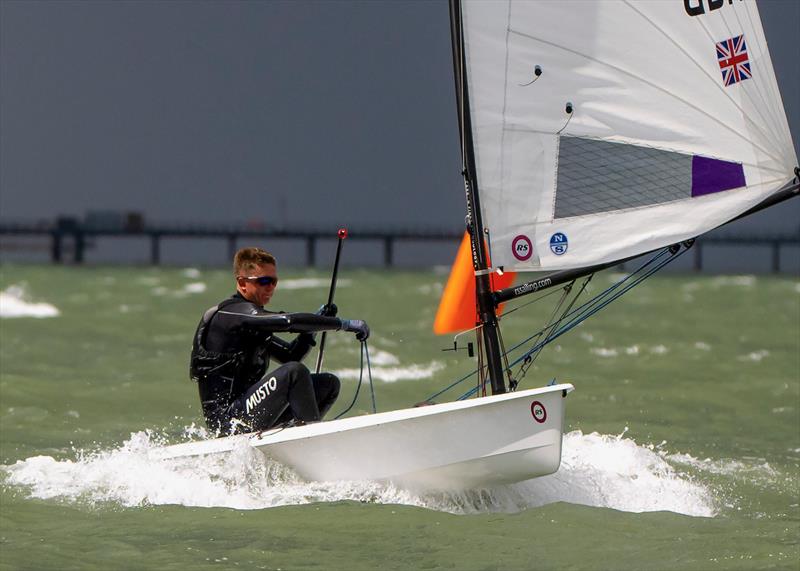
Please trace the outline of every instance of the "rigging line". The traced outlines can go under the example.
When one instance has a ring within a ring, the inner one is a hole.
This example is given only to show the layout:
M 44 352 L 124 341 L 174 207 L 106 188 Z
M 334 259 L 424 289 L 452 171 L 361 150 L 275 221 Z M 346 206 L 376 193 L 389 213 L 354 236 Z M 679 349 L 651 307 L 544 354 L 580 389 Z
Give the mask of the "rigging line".
M 548 343 L 556 339 L 599 311 L 631 289 L 660 270 L 665 266 L 684 254 L 689 249 L 687 248 L 666 259 L 647 271 L 645 275 L 641 276 L 601 305 L 574 318 L 552 336 Z M 597 296 L 572 312 L 568 315 L 577 314 L 583 309 L 597 302 L 602 296 L 606 296 L 625 282 L 668 252 L 670 248 L 666 248 L 621 281 L 617 282 Z M 474 387 L 455 400 L 465 400 L 474 394 L 477 389 Z M 537 335 L 533 335 L 513 348 L 512 351 L 525 344 Z M 520 357 L 511 363 L 512 367 L 526 358 L 527 354 Z M 449 389 L 465 379 L 461 379 L 447 388 Z M 536 346 L 530 350 L 536 350 Z
M 701 108 L 679 97 L 672 92 L 619 67 L 592 57 L 570 48 L 534 36 L 520 31 L 511 30 L 511 33 L 563 50 L 606 67 L 610 68 L 641 82 L 687 105 L 720 126 L 745 142 L 752 144 L 753 142 L 742 134 L 736 131 Z M 768 151 L 760 147 L 753 146 L 775 161 L 776 159 Z
M 573 280 L 560 289 L 562 289 L 562 294 L 561 298 L 554 308 L 549 319 L 547 320 L 546 325 L 542 327 L 534 337 L 539 338 L 545 333 L 545 331 L 551 327 L 554 321 L 556 315 L 568 297 L 575 280 Z
M 534 354 L 533 350 L 527 354 L 520 368 L 523 378 L 527 372 L 541 353 L 543 348 L 554 338 L 553 336 L 565 318 L 593 278 L 594 274 L 590 274 L 584 281 L 583 285 L 573 298 L 568 306 L 561 315 L 557 322 L 553 323 L 543 341 L 538 344 L 539 348 Z M 575 281 L 570 283 L 570 290 Z M 532 358 L 529 357 L 533 354 Z
M 621 280 L 614 283 L 604 291 L 586 302 L 564 317 L 569 318 L 579 313 L 602 297 L 607 295 L 611 292 L 620 287 L 627 281 L 631 279 L 648 266 L 652 264 L 667 253 L 670 249 L 666 248 L 660 251 L 649 260 Z M 509 352 L 513 352 L 525 345 L 538 336 L 539 337 L 546 327 L 530 336 L 513 347 Z
M 363 378 L 364 364 L 364 353 L 363 346 L 362 344 L 361 357 L 360 370 L 358 383 L 356 389 L 353 399 L 349 406 L 343 411 L 334 418 L 338 419 L 340 418 L 351 410 L 355 404 L 357 400 L 362 383 Z
M 540 301 L 549 296 L 557 294 L 559 291 L 558 289 L 554 289 L 538 297 L 516 307 L 514 307 L 504 312 L 502 316 L 499 316 L 499 318 L 504 318 L 511 314 L 532 304 L 536 302 Z
M 602 298 L 597 297 L 590 301 L 597 306 L 588 309 L 575 317 L 555 333 L 547 342 L 548 343 L 566 333 L 588 318 L 595 314 L 639 284 L 682 255 L 689 250 L 684 250 L 663 261 L 620 291 L 610 296 L 606 295 L 607 299 L 601 302 Z M 523 360 L 528 355 L 526 354 L 517 359 L 512 366 Z M 528 353 L 538 350 L 538 346 L 534 346 Z
M 627 1 L 624 3 L 646 21 L 662 35 L 667 41 L 671 43 L 682 53 L 710 80 L 716 85 L 718 91 L 722 93 L 737 110 L 747 119 L 748 114 L 745 111 L 733 98 L 730 92 L 725 90 L 718 80 L 718 76 L 714 77 L 709 73 L 679 44 L 669 35 L 646 15 L 633 6 Z M 717 40 L 711 37 L 707 27 L 700 21 L 701 27 L 706 31 L 708 38 L 716 44 Z M 753 124 L 760 131 L 762 135 L 767 135 L 759 125 Z M 769 119 L 760 114 L 762 120 L 766 123 L 770 123 Z M 733 34 L 728 26 L 729 34 Z M 762 106 L 756 105 L 756 109 Z M 774 156 L 772 158 L 777 160 Z M 677 99 L 685 101 L 679 98 Z
M 368 345 L 365 339 L 362 343 L 362 349 L 366 356 L 367 367 L 368 375 L 372 406 L 372 412 L 376 413 L 377 411 L 375 393 L 372 375 L 371 372 L 371 365 L 369 356 Z
M 479 373 L 479 369 L 477 368 L 464 376 L 456 380 L 441 390 L 427 398 L 426 400 L 432 400 L 450 390 L 459 384 L 465 381 L 471 377 Z M 517 344 L 508 351 L 507 355 L 512 353 L 538 336 L 540 337 L 546 327 L 545 327 Z M 612 285 L 605 293 L 617 287 L 626 280 L 635 274 L 631 274 L 622 280 Z M 559 292 L 559 290 L 554 290 L 529 303 L 540 300 L 548 296 Z M 518 361 L 510 364 L 512 368 Z M 474 390 L 467 394 L 473 394 Z M 574 310 L 578 312 L 581 308 Z
M 486 374 L 488 370 L 487 366 L 484 363 L 483 354 L 484 356 L 482 336 L 476 336 L 478 368 L 477 369 L 480 373 L 477 380 L 476 391 L 480 389 L 482 397 L 486 395 Z
M 564 317 L 570 317 L 578 313 L 593 303 L 602 296 L 607 295 L 617 289 L 623 284 L 631 279 L 644 269 L 669 252 L 669 248 L 664 248 L 643 264 L 638 268 L 619 281 L 614 283 L 604 291 L 574 310 Z M 451 383 L 451 384 L 426 399 L 431 400 L 443 394 L 478 373 L 479 369 L 476 368 L 467 374 Z M 514 346 L 508 352 L 509 355 L 538 336 L 544 331 L 545 327 Z M 456 400 L 461 400 L 474 393 L 475 389 L 464 395 Z M 558 292 L 560 290 L 553 290 L 553 291 L 537 299 L 538 300 L 542 299 L 548 295 Z M 511 368 L 518 363 L 521 359 L 519 359 L 511 363 Z

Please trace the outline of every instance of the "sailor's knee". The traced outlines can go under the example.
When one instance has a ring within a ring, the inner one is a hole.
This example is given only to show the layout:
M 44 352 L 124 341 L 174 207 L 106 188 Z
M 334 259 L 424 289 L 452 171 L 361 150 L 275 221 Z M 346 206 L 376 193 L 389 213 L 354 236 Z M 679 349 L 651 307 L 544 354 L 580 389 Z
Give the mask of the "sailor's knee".
M 337 397 L 339 393 L 341 384 L 338 377 L 329 373 L 323 373 L 318 375 L 314 384 L 333 398 Z

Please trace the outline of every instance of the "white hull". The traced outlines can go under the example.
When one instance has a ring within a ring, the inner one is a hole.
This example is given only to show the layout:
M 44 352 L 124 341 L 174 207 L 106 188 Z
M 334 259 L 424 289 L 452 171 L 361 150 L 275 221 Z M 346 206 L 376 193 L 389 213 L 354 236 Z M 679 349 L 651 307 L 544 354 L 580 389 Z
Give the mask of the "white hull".
M 292 468 L 304 479 L 317 481 L 366 480 L 389 481 L 403 488 L 426 490 L 461 490 L 516 482 L 553 473 L 560 466 L 565 396 L 574 388 L 569 383 L 468 400 L 323 422 L 309 425 L 171 446 L 152 452 L 156 458 L 164 458 L 210 454 L 227 451 L 245 441 L 270 457 Z M 539 419 L 535 418 L 532 409 L 536 409 Z

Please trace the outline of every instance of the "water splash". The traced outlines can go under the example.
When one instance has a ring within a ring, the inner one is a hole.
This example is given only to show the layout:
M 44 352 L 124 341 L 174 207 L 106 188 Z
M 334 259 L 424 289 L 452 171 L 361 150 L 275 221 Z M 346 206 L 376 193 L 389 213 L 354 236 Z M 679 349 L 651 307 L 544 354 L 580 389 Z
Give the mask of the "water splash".
M 54 306 L 48 303 L 31 301 L 24 285 L 11 285 L 0 293 L 0 317 L 5 318 L 14 318 L 27 317 L 40 318 L 55 317 L 60 315 L 60 311 Z
M 401 504 L 458 514 L 493 513 L 512 513 L 556 502 L 567 502 L 634 512 L 667 510 L 689 515 L 709 517 L 715 515 L 713 494 L 706 488 L 677 473 L 659 452 L 622 437 L 574 432 L 565 434 L 562 467 L 556 474 L 509 486 L 458 493 L 438 493 L 416 494 L 382 482 L 304 482 L 290 469 L 268 459 L 244 442 L 232 451 L 211 456 L 163 460 L 151 460 L 148 452 L 166 443 L 165 439 L 145 430 L 135 434 L 119 448 L 89 452 L 78 452 L 75 460 L 57 460 L 49 456 L 36 456 L 1 468 L 6 473 L 5 484 L 23 487 L 31 497 L 97 504 L 109 502 L 128 507 L 172 504 L 201 507 L 226 507 L 240 509 L 262 509 L 279 506 L 348 500 L 366 503 Z M 204 431 L 190 427 L 183 438 L 205 436 Z

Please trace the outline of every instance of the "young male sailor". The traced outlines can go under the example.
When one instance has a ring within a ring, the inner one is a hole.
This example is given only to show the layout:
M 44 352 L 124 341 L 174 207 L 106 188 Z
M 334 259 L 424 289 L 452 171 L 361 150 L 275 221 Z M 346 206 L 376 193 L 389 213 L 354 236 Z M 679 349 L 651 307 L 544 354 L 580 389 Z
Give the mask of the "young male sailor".
M 314 332 L 341 330 L 353 332 L 361 342 L 369 337 L 369 328 L 363 320 L 343 320 L 336 317 L 336 305 L 324 306 L 316 313 L 275 313 L 264 309 L 273 295 L 278 282 L 275 257 L 261 249 L 251 247 L 239 250 L 235 255 L 233 265 L 237 291 L 234 295 L 206 311 L 198 326 L 194 337 L 190 363 L 190 377 L 198 383 L 203 412 L 208 427 L 221 435 L 262 430 L 293 420 L 305 422 L 319 421 L 329 410 L 338 396 L 340 384 L 337 377 L 329 373 L 312 374 L 301 362 L 314 344 Z M 300 333 L 293 341 L 287 342 L 275 336 L 276 332 Z M 272 357 L 285 364 L 267 373 Z

